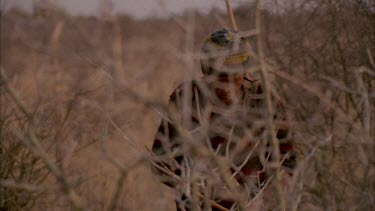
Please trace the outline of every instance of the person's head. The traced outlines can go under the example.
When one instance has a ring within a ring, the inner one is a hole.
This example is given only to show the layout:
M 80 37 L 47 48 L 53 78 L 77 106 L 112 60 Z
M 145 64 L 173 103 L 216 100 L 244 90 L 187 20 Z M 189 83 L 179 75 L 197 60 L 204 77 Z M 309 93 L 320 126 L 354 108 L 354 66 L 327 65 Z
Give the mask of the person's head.
M 242 82 L 243 75 L 249 64 L 249 58 L 250 46 L 245 38 L 239 37 L 238 33 L 232 30 L 222 29 L 222 30 L 211 33 L 204 43 L 201 49 L 201 67 L 202 71 L 205 76 L 215 76 L 219 81 L 226 82 L 233 81 L 237 84 L 243 83 Z

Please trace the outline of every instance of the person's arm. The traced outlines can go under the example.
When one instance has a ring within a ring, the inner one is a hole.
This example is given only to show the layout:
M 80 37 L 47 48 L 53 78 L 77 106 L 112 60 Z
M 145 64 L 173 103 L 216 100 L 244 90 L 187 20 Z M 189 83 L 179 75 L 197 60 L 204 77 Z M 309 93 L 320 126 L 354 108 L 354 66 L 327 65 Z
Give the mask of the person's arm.
M 172 122 L 175 120 L 169 116 L 162 119 L 157 133 L 155 136 L 154 142 L 152 148 L 152 152 L 155 156 L 155 162 L 158 166 L 158 168 L 155 168 L 157 174 L 162 177 L 162 182 L 167 185 L 171 187 L 175 187 L 174 179 L 170 174 L 173 174 L 177 176 L 180 176 L 182 170 L 183 154 L 178 152 L 178 149 L 181 148 L 181 138 L 177 129 L 178 123 Z M 169 104 L 168 106 L 174 110 L 177 111 L 177 115 L 181 114 L 182 107 L 181 104 L 184 92 L 183 91 L 183 84 L 179 85 L 170 96 Z M 195 105 L 195 100 L 194 89 L 197 89 L 193 82 L 192 87 L 192 98 L 188 101 L 192 106 Z M 193 114 L 191 120 L 193 127 L 198 125 L 198 121 Z M 174 152 L 172 155 L 172 151 Z

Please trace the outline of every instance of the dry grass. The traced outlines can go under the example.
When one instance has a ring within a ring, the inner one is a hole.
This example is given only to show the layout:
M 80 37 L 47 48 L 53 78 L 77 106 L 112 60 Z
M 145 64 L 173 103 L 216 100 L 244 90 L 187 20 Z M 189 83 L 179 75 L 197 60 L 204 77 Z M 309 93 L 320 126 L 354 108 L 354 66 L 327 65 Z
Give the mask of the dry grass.
M 48 17 L 38 17 L 14 11 L 1 15 L 1 67 L 5 77 L 1 77 L 0 156 L 0 210 L 60 210 L 73 209 L 77 201 L 87 210 L 123 209 L 132 210 L 174 210 L 174 191 L 164 187 L 151 172 L 146 146 L 150 148 L 161 118 L 157 111 L 167 104 L 169 95 L 189 71 L 193 69 L 193 76 L 200 77 L 199 59 L 186 64 L 186 43 L 191 42 L 190 51 L 199 52 L 201 43 L 208 33 L 226 27 L 226 17 L 213 11 L 207 15 L 195 15 L 194 26 L 187 14 L 167 20 L 154 20 L 136 21 L 126 16 L 119 16 L 107 20 L 85 17 L 69 17 L 57 12 Z M 287 102 L 288 114 L 294 122 L 295 139 L 299 154 L 299 164 L 293 179 L 293 191 L 287 198 L 287 208 L 298 210 L 374 210 L 374 177 L 374 102 L 375 96 L 374 33 L 374 13 L 348 1 L 339 2 L 335 5 L 316 0 L 317 7 L 308 11 L 298 8 L 281 15 L 263 12 L 263 41 L 268 73 L 274 77 L 273 88 Z M 255 13 L 253 7 L 244 7 L 235 11 L 239 29 L 253 29 Z M 45 159 L 49 160 L 57 169 L 55 173 L 47 168 Z M 39 148 L 31 142 L 33 135 L 40 144 Z M 187 25 L 194 29 L 187 37 Z M 9 90 L 17 94 L 17 99 Z

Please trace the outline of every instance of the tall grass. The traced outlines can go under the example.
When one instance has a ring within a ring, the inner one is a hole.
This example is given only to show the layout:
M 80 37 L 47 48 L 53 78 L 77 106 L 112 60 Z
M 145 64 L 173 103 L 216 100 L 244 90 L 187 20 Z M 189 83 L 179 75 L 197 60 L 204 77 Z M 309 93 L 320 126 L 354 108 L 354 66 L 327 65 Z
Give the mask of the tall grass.
M 35 15 L 13 10 L 1 15 L 1 50 L 0 177 L 0 210 L 64 210 L 69 209 L 108 210 L 173 210 L 175 191 L 163 186 L 151 172 L 150 155 L 145 146 L 150 149 L 162 116 L 168 112 L 166 107 L 169 95 L 186 77 L 201 78 L 199 62 L 200 45 L 209 33 L 228 26 L 226 15 L 213 10 L 206 15 L 191 12 L 168 19 L 154 19 L 139 21 L 121 15 L 104 19 L 91 17 L 71 17 L 62 12 L 42 13 Z M 262 46 L 263 67 L 270 80 L 270 92 L 279 96 L 285 101 L 289 119 L 293 124 L 293 136 L 299 155 L 298 165 L 290 183 L 290 190 L 284 199 L 287 210 L 374 210 L 374 163 L 374 124 L 375 72 L 374 55 L 375 31 L 374 6 L 365 1 L 303 1 L 307 4 L 290 4 L 281 5 L 269 0 L 281 13 L 273 13 L 262 9 L 260 34 L 249 38 L 257 54 Z M 255 30 L 256 8 L 252 3 L 234 10 L 239 30 Z M 254 66 L 260 63 L 255 59 Z

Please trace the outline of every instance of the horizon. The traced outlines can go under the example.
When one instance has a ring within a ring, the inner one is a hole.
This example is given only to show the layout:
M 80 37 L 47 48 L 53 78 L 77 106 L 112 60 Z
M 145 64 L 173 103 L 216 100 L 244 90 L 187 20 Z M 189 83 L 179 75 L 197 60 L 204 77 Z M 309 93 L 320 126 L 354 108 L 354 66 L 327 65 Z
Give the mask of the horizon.
M 26 12 L 32 13 L 35 4 L 39 2 L 43 4 L 53 2 L 54 5 L 64 10 L 70 15 L 77 16 L 75 15 L 92 16 L 99 16 L 105 11 L 111 14 L 126 14 L 136 19 L 158 18 L 169 17 L 175 15 L 179 15 L 189 10 L 194 10 L 200 13 L 206 14 L 215 9 L 224 12 L 226 11 L 226 6 L 224 0 L 204 0 L 206 1 L 196 0 L 187 1 L 179 0 L 158 0 L 160 1 L 152 0 L 115 0 L 110 1 L 96 0 L 89 0 L 90 3 L 86 3 L 89 1 L 79 0 L 37 0 L 30 1 L 18 0 L 3 0 L 1 3 L 1 10 L 8 11 L 14 8 L 18 8 Z M 233 8 L 237 8 L 238 6 L 251 3 L 251 1 L 242 0 L 239 0 L 231 2 Z

